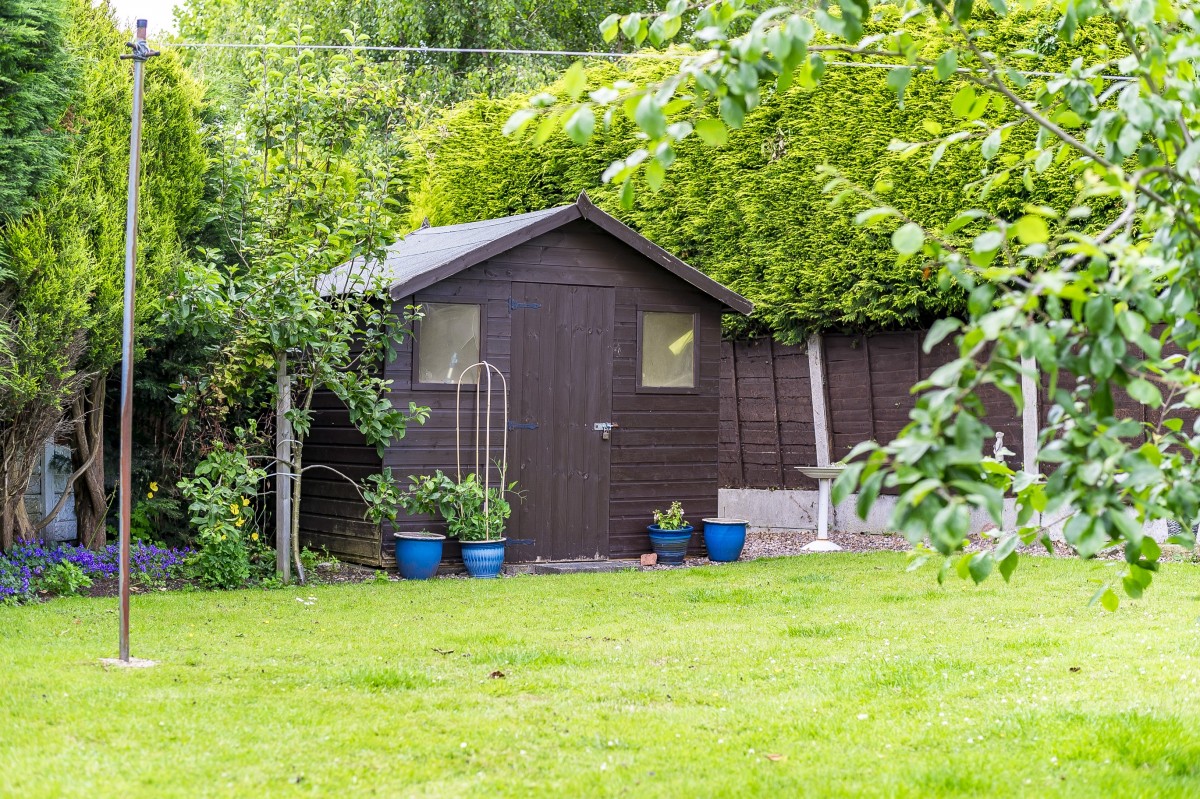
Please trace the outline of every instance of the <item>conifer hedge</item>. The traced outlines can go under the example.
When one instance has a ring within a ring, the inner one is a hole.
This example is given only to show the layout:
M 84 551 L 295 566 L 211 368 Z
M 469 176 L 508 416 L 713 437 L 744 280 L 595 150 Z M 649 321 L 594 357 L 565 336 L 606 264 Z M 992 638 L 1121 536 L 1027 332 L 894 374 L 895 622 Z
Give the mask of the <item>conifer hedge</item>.
M 756 302 L 755 317 L 740 330 L 770 331 L 782 341 L 795 341 L 818 330 L 862 331 L 908 328 L 960 311 L 964 301 L 961 291 L 940 289 L 937 278 L 918 259 L 899 264 L 889 242 L 891 228 L 856 227 L 853 216 L 867 203 L 831 206 L 818 166 L 830 164 L 862 187 L 878 189 L 892 205 L 926 224 L 941 225 L 965 207 L 982 207 L 1010 215 L 1029 202 L 1065 210 L 1077 198 L 1076 176 L 1056 167 L 1037 177 L 1032 192 L 1017 178 L 980 199 L 967 188 L 989 172 L 981 158 L 949 152 L 932 174 L 925 162 L 888 152 L 891 140 L 926 141 L 925 120 L 951 121 L 950 100 L 961 83 L 938 83 L 928 74 L 915 75 L 901 104 L 886 83 L 887 70 L 830 66 L 816 91 L 793 90 L 767 98 L 723 147 L 709 148 L 690 138 L 657 195 L 640 186 L 633 211 L 620 211 L 614 188 L 599 182 L 605 166 L 634 149 L 632 124 L 621 118 L 609 132 L 580 147 L 559 135 L 535 150 L 525 140 L 504 138 L 500 130 L 511 112 L 527 102 L 527 96 L 468 101 L 455 107 L 411 137 L 407 204 L 414 227 L 426 216 L 435 224 L 451 224 L 534 210 L 570 202 L 584 188 L 595 202 L 670 251 Z M 996 20 L 988 47 L 1015 41 L 1041 55 L 1028 68 L 1051 71 L 1066 67 L 1074 57 L 1096 58 L 1095 50 L 1117 45 L 1113 30 L 1095 24 L 1081 31 L 1069 51 L 1056 48 L 1047 14 L 1036 10 Z M 632 73 L 644 78 L 665 70 L 661 61 L 590 64 L 589 87 L 608 84 Z

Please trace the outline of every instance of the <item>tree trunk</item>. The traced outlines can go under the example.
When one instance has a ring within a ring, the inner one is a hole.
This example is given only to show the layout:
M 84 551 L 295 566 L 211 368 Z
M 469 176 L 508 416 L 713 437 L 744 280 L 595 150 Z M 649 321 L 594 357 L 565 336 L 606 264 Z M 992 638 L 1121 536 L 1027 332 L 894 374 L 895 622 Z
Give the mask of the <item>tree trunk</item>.
M 300 507 L 302 488 L 302 454 L 303 444 L 298 440 L 294 445 L 291 471 L 293 475 L 292 490 L 291 547 L 298 581 L 302 584 L 306 584 L 306 576 L 300 556 L 301 549 L 299 538 Z
M 34 460 L 23 446 L 20 451 L 15 451 L 5 458 L 3 480 L 3 489 L 0 493 L 0 551 L 8 551 L 17 541 L 32 541 L 35 532 L 25 505 L 25 495 L 28 489 L 34 466 Z
M 299 582 L 304 585 L 306 578 L 300 556 L 301 549 L 299 535 L 303 467 L 302 458 L 304 443 L 304 438 L 293 431 L 293 453 L 291 471 L 293 476 L 292 511 L 292 527 L 291 540 L 293 556 Z M 302 406 L 305 416 L 310 411 L 315 387 L 310 385 L 306 393 Z
M 74 469 L 78 470 L 91 459 L 91 463 L 74 481 L 75 504 L 79 541 L 92 551 L 102 549 L 106 542 L 107 494 L 104 483 L 104 408 L 106 389 L 106 376 L 100 375 L 93 378 L 89 391 L 80 393 L 73 405 L 73 436 L 72 459 Z

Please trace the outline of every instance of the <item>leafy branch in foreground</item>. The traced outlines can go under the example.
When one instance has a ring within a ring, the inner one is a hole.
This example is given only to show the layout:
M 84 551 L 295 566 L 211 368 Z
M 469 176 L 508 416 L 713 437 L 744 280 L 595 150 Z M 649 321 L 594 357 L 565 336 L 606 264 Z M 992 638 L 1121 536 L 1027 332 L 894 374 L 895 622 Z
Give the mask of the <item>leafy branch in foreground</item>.
M 674 2 L 661 15 L 608 18 L 602 34 L 666 45 L 687 29 L 695 48 L 678 48 L 679 67 L 654 84 L 616 83 L 588 91 L 578 65 L 560 83 L 563 97 L 541 94 L 508 121 L 513 134 L 538 119 L 533 145 L 562 128 L 579 143 L 623 113 L 638 127 L 639 146 L 607 169 L 603 179 L 620 183 L 622 203 L 632 204 L 637 176 L 653 191 L 663 183 L 678 143 L 692 135 L 719 146 L 767 91 L 813 88 L 828 67 L 824 54 L 890 66 L 889 81 L 899 104 L 915 72 L 926 71 L 952 91 L 951 118 L 926 120 L 927 142 L 894 142 L 898 157 L 926 156 L 933 171 L 949 148 L 977 151 L 987 164 L 974 188 L 980 197 L 1013 179 L 1031 187 L 1054 162 L 1077 173 L 1078 197 L 1068 208 L 1028 205 L 1016 218 L 999 218 L 979 209 L 965 209 L 940 231 L 931 229 L 828 170 L 834 203 L 856 193 L 876 203 L 856 218 L 861 225 L 895 225 L 891 239 L 899 260 L 970 292 L 965 319 L 940 321 L 930 332 L 926 348 L 954 334 L 959 356 L 921 383 L 909 426 L 891 443 L 868 442 L 855 450 L 834 491 L 838 500 L 858 491 L 858 512 L 865 514 L 885 486 L 900 494 L 890 522 L 915 545 L 940 554 L 961 575 L 981 582 L 997 569 L 1006 580 L 1017 566 L 1016 544 L 1048 539 L 1048 523 L 1060 519 L 1066 541 L 1084 558 L 1119 545 L 1125 560 L 1095 595 L 1106 609 L 1116 609 L 1119 590 L 1136 599 L 1149 584 L 1161 556 L 1160 545 L 1144 534 L 1144 523 L 1161 518 L 1183 523 L 1175 542 L 1194 546 L 1191 527 L 1200 517 L 1200 432 L 1195 423 L 1200 405 L 1200 314 L 1195 310 L 1200 289 L 1200 141 L 1200 23 L 1195 0 L 1168 4 L 1096 0 L 1066 4 L 1052 35 L 1067 42 L 1085 27 L 1103 26 L 1110 34 L 1101 46 L 1060 73 L 1041 73 L 1032 47 L 988 49 L 982 43 L 996 17 L 1029 10 L 1000 0 L 981 7 L 969 0 L 911 0 L 898 6 L 867 0 L 823 1 L 810 10 L 774 8 L 756 15 L 747 0 L 722 0 L 696 7 Z M 1022 378 L 1047 377 L 1046 419 L 1036 458 L 1048 475 L 1017 470 L 983 455 L 993 432 L 984 424 L 980 389 L 992 385 L 1023 407 Z M 997 534 L 994 544 L 964 554 L 975 510 L 1003 528 L 1005 497 L 1016 500 L 1017 527 Z M 1151 421 L 1132 420 L 1119 410 L 1127 398 L 1150 409 Z M 1021 127 L 1034 130 L 1033 146 L 1017 151 L 1006 147 Z

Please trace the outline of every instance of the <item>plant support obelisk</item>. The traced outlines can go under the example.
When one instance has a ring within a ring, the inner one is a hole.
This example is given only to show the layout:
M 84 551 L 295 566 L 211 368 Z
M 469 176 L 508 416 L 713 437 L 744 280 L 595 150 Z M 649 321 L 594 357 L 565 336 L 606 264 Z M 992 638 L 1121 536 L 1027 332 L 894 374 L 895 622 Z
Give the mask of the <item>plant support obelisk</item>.
M 147 20 L 138 19 L 135 40 L 127 44 L 133 51 L 120 57 L 133 61 L 133 88 L 130 157 L 128 183 L 122 338 L 122 354 L 120 408 L 119 523 L 119 578 L 120 612 L 119 661 L 121 665 L 151 665 L 148 661 L 131 661 L 129 639 L 130 593 L 130 554 L 132 487 L 131 483 L 132 437 L 133 346 L 134 328 L 136 244 L 140 166 L 142 108 L 145 61 L 159 53 L 149 49 L 146 39 Z

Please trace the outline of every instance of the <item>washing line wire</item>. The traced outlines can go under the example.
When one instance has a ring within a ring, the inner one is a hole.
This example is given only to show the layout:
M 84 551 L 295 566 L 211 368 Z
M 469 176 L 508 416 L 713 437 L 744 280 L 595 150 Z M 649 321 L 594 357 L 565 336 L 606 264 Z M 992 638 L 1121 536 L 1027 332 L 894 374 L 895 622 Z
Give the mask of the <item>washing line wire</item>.
M 420 46 L 328 44 L 242 43 L 182 42 L 163 42 L 161 46 L 190 49 L 287 50 L 345 51 L 391 52 L 421 54 L 456 54 L 590 58 L 670 60 L 682 60 L 702 53 L 668 53 L 648 51 L 625 53 L 598 51 L 486 48 L 464 48 Z M 833 61 L 825 63 L 827 67 L 848 68 L 895 69 L 904 67 L 915 68 L 911 65 L 880 62 L 859 62 Z M 1044 71 L 1016 70 L 1023 77 L 1063 77 L 1062 73 Z M 1119 75 L 1100 75 L 1101 79 L 1107 81 L 1133 81 L 1135 77 Z M 933 67 L 915 66 L 918 71 L 930 71 Z M 960 68 L 955 72 L 968 73 L 970 69 Z

